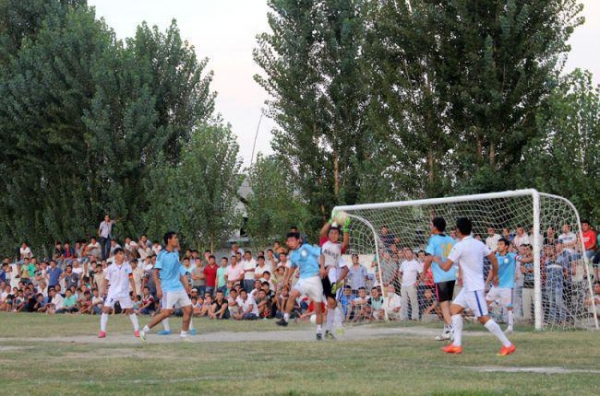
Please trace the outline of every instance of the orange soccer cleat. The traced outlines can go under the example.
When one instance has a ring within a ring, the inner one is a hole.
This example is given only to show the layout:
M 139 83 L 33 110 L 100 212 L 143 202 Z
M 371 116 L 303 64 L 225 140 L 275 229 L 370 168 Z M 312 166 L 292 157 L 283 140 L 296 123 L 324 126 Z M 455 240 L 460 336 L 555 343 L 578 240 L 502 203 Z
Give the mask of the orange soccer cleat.
M 450 344 L 446 346 L 441 348 L 442 351 L 446 353 L 455 354 L 461 354 L 462 352 L 462 346 L 455 346 L 454 344 Z
M 502 346 L 499 353 L 500 356 L 506 356 L 511 354 L 515 352 L 516 350 L 516 348 L 514 344 L 509 345 L 508 347 Z
M 103 331 L 100 331 L 98 335 L 98 338 L 106 338 L 107 333 Z

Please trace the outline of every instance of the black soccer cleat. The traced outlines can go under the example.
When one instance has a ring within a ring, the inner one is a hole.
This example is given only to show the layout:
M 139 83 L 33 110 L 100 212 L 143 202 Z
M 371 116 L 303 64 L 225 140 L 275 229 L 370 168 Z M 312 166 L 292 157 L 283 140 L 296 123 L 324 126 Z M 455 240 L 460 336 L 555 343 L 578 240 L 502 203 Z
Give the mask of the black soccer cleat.
M 288 322 L 283 319 L 283 318 L 276 322 L 277 325 L 285 327 L 288 326 Z
M 318 341 L 322 341 L 323 339 L 323 337 L 321 333 L 317 333 L 316 336 L 316 340 Z

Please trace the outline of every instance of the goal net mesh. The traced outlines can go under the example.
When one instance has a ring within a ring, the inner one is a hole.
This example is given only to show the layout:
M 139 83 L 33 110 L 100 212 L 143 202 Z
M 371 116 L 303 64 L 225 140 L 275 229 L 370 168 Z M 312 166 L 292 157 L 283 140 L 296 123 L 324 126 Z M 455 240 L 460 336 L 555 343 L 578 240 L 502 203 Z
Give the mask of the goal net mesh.
M 580 235 L 580 225 L 577 212 L 566 199 L 539 193 L 539 232 L 534 234 L 534 199 L 532 194 L 496 197 L 488 197 L 493 194 L 405 202 L 337 207 L 351 215 L 349 254 L 356 254 L 368 273 L 363 285 L 369 294 L 371 286 L 379 286 L 387 303 L 389 285 L 393 285 L 397 295 L 401 294 L 400 264 L 405 260 L 405 248 L 412 250 L 416 259 L 420 251 L 421 262 L 430 235 L 431 221 L 434 217 L 443 217 L 447 223 L 446 234 L 453 236 L 456 218 L 467 217 L 473 222 L 473 236 L 485 242 L 491 228 L 511 241 L 511 251 L 522 257 L 529 255 L 536 258 L 532 265 L 539 266 L 535 273 L 538 288 L 532 288 L 531 275 L 525 276 L 517 269 L 519 279 L 513 293 L 515 324 L 534 324 L 538 312 L 538 328 L 550 330 L 597 327 L 597 322 L 591 313 L 593 308 L 588 301 L 591 295 L 588 263 L 579 237 L 573 245 L 572 235 L 562 233 L 565 223 L 575 235 Z M 426 290 L 433 290 L 433 281 L 429 279 L 418 285 L 418 318 L 435 320 L 435 310 L 424 316 L 431 301 L 431 295 Z M 404 317 L 389 308 L 387 317 L 391 320 L 414 318 L 412 305 L 403 311 Z M 505 308 L 493 304 L 490 313 L 501 322 L 505 317 Z M 484 271 L 486 277 L 491 265 L 485 262 Z M 527 236 L 518 236 L 516 231 L 521 228 Z M 349 283 L 357 284 L 356 279 L 349 278 Z M 536 245 L 539 250 L 539 257 L 534 252 Z M 539 296 L 536 312 L 536 290 Z M 455 296 L 461 288 L 457 285 Z

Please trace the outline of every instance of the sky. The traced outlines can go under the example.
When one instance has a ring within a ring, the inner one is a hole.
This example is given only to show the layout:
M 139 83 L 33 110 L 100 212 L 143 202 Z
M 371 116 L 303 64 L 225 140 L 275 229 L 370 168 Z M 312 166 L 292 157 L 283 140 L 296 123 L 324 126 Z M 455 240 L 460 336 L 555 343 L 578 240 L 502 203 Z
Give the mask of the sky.
M 104 19 L 109 26 L 114 29 L 119 39 L 133 36 L 138 25 L 145 21 L 151 26 L 157 25 L 161 31 L 166 31 L 172 20 L 176 18 L 182 39 L 194 46 L 199 58 L 209 58 L 207 69 L 214 72 L 212 89 L 217 92 L 216 109 L 232 127 L 233 132 L 237 137 L 244 166 L 251 165 L 254 142 L 256 137 L 255 159 L 257 153 L 270 154 L 271 130 L 277 125 L 266 117 L 261 117 L 268 95 L 252 78 L 262 70 L 253 62 L 252 51 L 256 46 L 256 35 L 269 31 L 267 20 L 267 0 L 89 0 L 88 3 L 96 8 L 96 16 Z M 569 42 L 572 47 L 564 72 L 569 72 L 576 68 L 588 69 L 594 74 L 594 84 L 600 84 L 600 0 L 580 0 L 584 5 L 583 15 L 587 22 L 575 31 Z

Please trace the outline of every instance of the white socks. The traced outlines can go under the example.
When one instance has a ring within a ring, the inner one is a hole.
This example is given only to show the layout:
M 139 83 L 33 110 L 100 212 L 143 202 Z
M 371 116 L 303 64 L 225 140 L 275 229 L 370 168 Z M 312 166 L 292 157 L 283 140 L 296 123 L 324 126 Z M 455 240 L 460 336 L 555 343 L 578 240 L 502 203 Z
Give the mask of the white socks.
M 285 322 L 288 322 L 289 320 L 290 314 L 288 313 L 284 313 L 283 320 L 284 318 Z
M 107 323 L 109 318 L 109 315 L 105 313 L 102 313 L 101 316 L 101 330 L 102 332 L 106 332 Z
M 461 314 L 456 314 L 458 315 L 452 315 L 451 320 L 452 318 L 452 328 L 454 331 L 454 339 L 453 344 L 456 346 L 461 346 L 462 342 L 462 337 L 463 319 Z
M 144 332 L 147 333 L 151 331 L 151 330 L 148 325 L 145 325 L 143 329 Z
M 319 323 L 317 326 L 317 334 L 322 334 L 322 327 Z
M 135 332 L 136 331 L 139 331 L 139 324 L 138 319 L 136 314 L 134 313 L 135 314 L 130 314 L 129 317 L 134 327 Z
M 500 340 L 503 345 L 503 346 L 508 347 L 512 344 L 511 343 L 506 336 L 505 336 L 500 327 L 492 318 L 485 323 L 485 327 L 495 336 Z
M 166 318 L 162 320 L 162 325 L 163 323 L 164 330 L 169 331 L 170 331 L 169 318 Z
M 513 327 L 514 321 L 514 317 L 513 310 L 508 310 L 507 317 L 508 315 L 508 327 L 512 329 Z
M 332 331 L 335 318 L 335 309 L 329 309 L 327 313 L 327 317 L 326 330 L 330 332 Z

